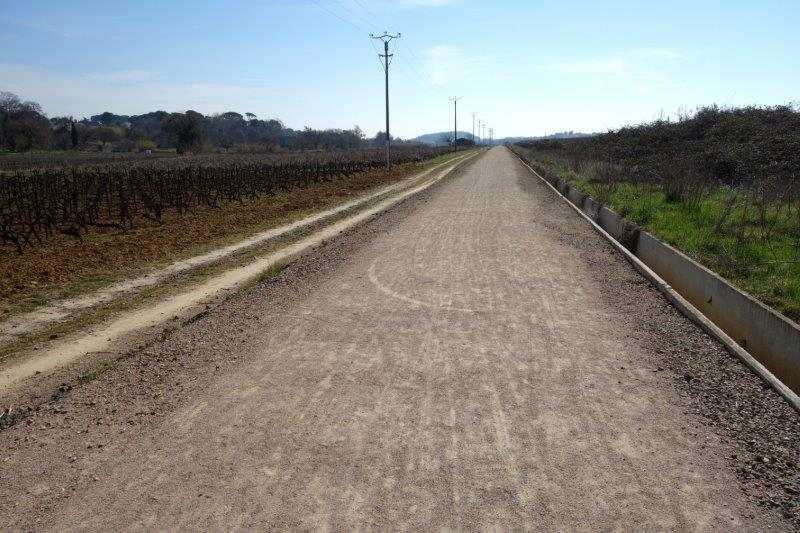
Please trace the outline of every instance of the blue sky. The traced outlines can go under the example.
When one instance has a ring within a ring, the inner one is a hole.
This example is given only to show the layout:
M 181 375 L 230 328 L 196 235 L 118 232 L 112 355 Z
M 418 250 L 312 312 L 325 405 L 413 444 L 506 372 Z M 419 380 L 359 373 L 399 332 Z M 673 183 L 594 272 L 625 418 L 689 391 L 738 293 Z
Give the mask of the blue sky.
M 371 135 L 383 127 L 383 72 L 367 32 L 402 32 L 402 38 L 391 44 L 396 55 L 391 71 L 392 133 L 404 137 L 452 128 L 452 108 L 448 96 L 464 96 L 459 105 L 459 129 L 471 130 L 472 112 L 495 128 L 495 136 L 531 135 L 564 130 L 599 131 L 692 110 L 700 105 L 786 104 L 798 101 L 800 82 L 800 3 L 796 1 L 634 1 L 410 0 L 114 1 L 38 1 L 0 0 L 0 88 L 40 102 L 49 115 L 86 116 L 108 110 L 122 114 L 136 114 L 157 109 L 172 111 L 193 109 L 207 114 L 231 110 L 278 118 L 291 127 L 360 127 Z

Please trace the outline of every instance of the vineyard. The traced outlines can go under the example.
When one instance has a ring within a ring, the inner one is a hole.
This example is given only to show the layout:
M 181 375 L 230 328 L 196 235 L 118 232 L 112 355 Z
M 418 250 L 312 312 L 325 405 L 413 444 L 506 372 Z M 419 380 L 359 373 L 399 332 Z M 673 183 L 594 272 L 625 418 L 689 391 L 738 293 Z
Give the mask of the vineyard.
M 149 153 L 99 152 L 65 152 L 53 151 L 51 152 L 40 152 L 0 153 L 0 174 L 25 170 L 37 170 L 59 168 L 70 166 L 103 165 L 113 163 L 143 162 L 169 158 L 174 159 L 180 157 L 173 151 L 161 151 Z
M 129 231 L 144 222 L 160 223 L 165 215 L 187 216 L 197 208 L 215 208 L 227 202 L 243 202 L 284 191 L 379 168 L 386 164 L 382 149 L 336 152 L 309 152 L 278 155 L 255 155 L 221 154 L 151 159 L 133 158 L 86 164 L 59 164 L 51 160 L 37 168 L 0 169 L 0 246 L 15 248 L 18 252 L 46 241 L 56 235 L 69 235 L 79 238 L 91 230 Z M 442 149 L 418 146 L 401 146 L 393 150 L 392 159 L 397 164 L 421 161 L 442 154 Z

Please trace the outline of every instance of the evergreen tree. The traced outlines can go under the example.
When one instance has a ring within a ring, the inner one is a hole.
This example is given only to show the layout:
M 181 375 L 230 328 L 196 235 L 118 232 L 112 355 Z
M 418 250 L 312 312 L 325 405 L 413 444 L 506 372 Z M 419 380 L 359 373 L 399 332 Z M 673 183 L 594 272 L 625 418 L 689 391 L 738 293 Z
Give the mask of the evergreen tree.
M 70 128 L 71 144 L 73 149 L 77 148 L 79 142 L 78 138 L 78 134 L 75 121 L 71 119 L 70 124 Z

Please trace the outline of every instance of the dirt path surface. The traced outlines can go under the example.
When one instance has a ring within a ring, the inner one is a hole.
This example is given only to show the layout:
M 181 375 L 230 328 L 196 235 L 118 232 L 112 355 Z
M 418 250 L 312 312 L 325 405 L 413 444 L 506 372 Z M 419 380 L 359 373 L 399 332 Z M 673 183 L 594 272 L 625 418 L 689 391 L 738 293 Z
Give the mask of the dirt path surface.
M 798 460 L 798 415 L 714 342 L 677 313 L 569 208 L 562 204 L 504 148 L 495 148 L 454 176 L 290 266 L 279 278 L 240 295 L 164 340 L 129 357 L 94 381 L 61 387 L 46 404 L 1 432 L 0 526 L 39 529 L 198 528 L 415 528 L 646 529 L 791 529 Z

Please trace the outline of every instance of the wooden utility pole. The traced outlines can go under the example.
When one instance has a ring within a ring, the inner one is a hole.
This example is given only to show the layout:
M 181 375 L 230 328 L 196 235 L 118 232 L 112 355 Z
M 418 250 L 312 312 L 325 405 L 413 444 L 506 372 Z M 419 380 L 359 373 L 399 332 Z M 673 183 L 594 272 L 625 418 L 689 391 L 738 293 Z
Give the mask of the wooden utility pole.
M 453 146 L 455 152 L 458 149 L 457 144 L 457 104 L 459 100 L 464 97 L 450 97 L 450 101 L 454 103 L 454 129 Z
M 394 39 L 400 38 L 402 34 L 392 35 L 385 31 L 382 35 L 369 34 L 371 38 L 383 41 L 384 45 L 384 54 L 379 54 L 379 58 L 383 58 L 383 62 L 385 73 L 385 107 L 386 129 L 386 165 L 387 171 L 391 171 L 390 148 L 391 141 L 390 132 L 389 94 L 389 68 L 391 57 L 394 55 L 389 53 L 389 43 Z
M 472 114 L 472 138 L 473 144 L 476 144 L 475 137 L 475 122 L 476 114 L 474 111 Z

